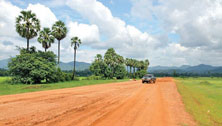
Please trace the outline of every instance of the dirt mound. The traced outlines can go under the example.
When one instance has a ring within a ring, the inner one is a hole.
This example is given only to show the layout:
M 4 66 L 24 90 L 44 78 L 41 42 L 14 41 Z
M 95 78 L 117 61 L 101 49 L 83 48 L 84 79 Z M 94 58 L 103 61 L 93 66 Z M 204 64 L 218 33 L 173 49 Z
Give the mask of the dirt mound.
M 0 96 L 0 125 L 3 126 L 64 126 L 135 126 L 168 126 L 187 125 L 191 126 L 195 124 L 188 114 L 185 112 L 184 107 L 179 94 L 177 91 L 176 86 L 172 78 L 159 78 L 156 84 L 142 84 L 141 81 L 133 81 L 111 84 L 98 85 L 73 88 L 38 92 L 4 96 Z

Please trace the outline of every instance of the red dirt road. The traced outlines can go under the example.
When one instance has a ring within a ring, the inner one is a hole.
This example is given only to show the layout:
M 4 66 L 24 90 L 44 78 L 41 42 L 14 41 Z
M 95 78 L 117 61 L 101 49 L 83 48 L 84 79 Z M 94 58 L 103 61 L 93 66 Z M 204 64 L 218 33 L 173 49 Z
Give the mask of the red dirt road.
M 184 106 L 175 84 L 173 78 L 162 78 L 157 80 L 156 84 L 141 84 L 141 81 L 133 81 L 109 84 L 89 86 L 55 90 L 21 94 L 15 95 L 0 96 L 0 126 L 77 126 L 182 126 L 187 125 L 192 126 L 196 124 L 189 115 L 189 114 L 185 112 Z

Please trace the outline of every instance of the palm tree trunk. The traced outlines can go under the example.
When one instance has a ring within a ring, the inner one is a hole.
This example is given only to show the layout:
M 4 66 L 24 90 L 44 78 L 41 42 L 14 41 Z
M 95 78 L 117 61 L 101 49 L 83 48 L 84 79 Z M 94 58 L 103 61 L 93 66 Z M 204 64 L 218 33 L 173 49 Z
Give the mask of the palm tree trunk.
M 132 74 L 132 67 L 130 65 L 130 78 Z
M 74 64 L 73 75 L 72 80 L 74 80 L 75 76 L 75 69 L 76 57 L 76 48 L 74 46 Z
M 27 51 L 29 51 L 29 38 L 27 38 Z
M 29 26 L 27 30 L 26 28 L 27 35 L 26 37 L 27 39 L 27 51 L 29 51 Z
M 46 47 L 45 49 L 45 53 L 47 51 Z
M 60 62 L 60 40 L 58 40 L 58 66 Z

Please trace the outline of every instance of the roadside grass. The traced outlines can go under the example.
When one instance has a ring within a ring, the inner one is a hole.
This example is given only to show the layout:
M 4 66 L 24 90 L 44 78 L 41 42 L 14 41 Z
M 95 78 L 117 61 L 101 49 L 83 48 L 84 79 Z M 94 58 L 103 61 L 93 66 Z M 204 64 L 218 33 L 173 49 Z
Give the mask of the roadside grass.
M 181 95 L 187 111 L 191 114 L 197 123 L 201 126 L 222 126 L 222 78 L 218 78 L 216 77 L 212 78 L 208 77 L 201 77 L 197 78 L 175 78 L 176 82 L 178 89 L 178 90 Z
M 11 84 L 9 83 L 10 79 L 10 77 L 0 77 L 0 95 L 5 95 L 14 94 L 30 92 L 40 91 L 56 89 L 69 88 L 81 86 L 93 85 L 98 84 L 104 84 L 108 83 L 119 82 L 127 81 L 130 79 L 116 80 L 83 80 L 84 77 L 82 77 L 81 76 L 80 81 L 72 81 L 62 82 L 46 84 L 36 84 L 32 85 L 22 84 Z

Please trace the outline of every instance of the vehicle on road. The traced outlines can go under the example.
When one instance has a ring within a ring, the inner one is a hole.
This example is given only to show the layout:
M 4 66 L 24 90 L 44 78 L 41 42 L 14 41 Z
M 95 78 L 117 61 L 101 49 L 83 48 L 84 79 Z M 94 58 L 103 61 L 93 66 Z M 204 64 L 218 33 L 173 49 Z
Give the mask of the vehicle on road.
M 155 83 L 156 81 L 156 79 L 153 74 L 147 74 L 145 75 L 144 75 L 142 79 L 142 83 L 146 83 L 144 82 L 151 83 Z

